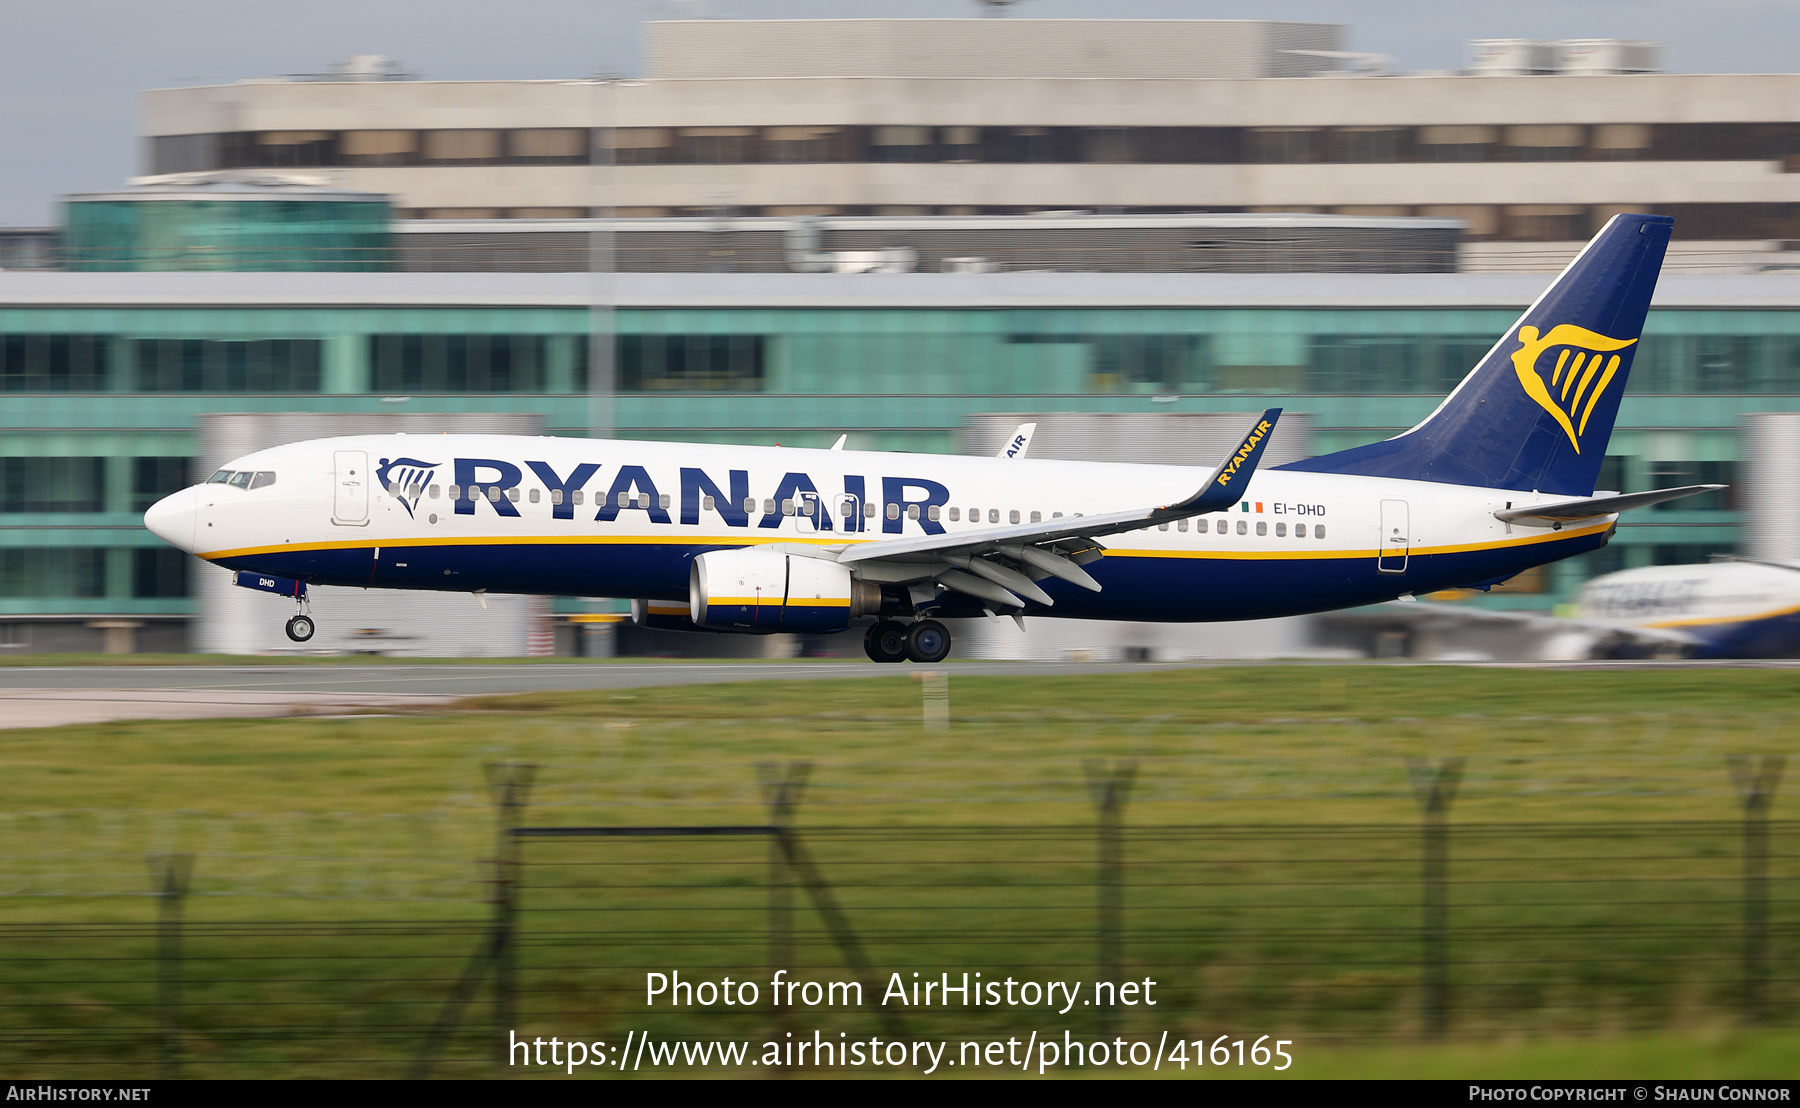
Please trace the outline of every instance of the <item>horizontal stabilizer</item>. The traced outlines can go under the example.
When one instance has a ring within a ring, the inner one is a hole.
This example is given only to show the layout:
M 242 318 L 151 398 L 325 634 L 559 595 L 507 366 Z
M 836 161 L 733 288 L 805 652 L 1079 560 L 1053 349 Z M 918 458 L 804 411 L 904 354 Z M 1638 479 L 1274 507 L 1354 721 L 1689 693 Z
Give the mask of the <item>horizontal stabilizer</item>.
M 1533 519 L 1562 521 L 1587 518 L 1626 511 L 1668 501 L 1726 488 L 1723 484 L 1704 484 L 1636 493 L 1593 497 L 1496 511 L 1493 516 L 1505 522 Z

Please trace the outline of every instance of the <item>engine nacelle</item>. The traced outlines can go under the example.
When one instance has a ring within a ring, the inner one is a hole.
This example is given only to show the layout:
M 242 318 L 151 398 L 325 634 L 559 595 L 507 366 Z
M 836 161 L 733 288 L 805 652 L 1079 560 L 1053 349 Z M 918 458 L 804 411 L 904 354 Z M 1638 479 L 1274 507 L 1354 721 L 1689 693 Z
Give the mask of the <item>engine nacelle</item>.
M 854 617 L 879 611 L 881 600 L 879 586 L 854 579 L 848 567 L 827 560 L 783 553 L 763 546 L 709 552 L 695 558 L 690 575 L 689 617 L 698 627 L 754 633 L 828 633 L 844 630 Z

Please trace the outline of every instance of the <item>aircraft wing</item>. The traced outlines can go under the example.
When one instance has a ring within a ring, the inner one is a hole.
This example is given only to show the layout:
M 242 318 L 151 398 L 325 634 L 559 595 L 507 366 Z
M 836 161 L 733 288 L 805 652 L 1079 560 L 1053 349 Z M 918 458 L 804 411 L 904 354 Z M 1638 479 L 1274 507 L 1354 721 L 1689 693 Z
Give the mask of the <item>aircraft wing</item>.
M 855 565 L 864 579 L 898 583 L 935 580 L 950 588 L 1006 607 L 1023 608 L 1021 595 L 1046 606 L 1054 602 L 1034 581 L 1052 575 L 1097 592 L 1101 586 L 1079 566 L 1100 556 L 1099 537 L 1225 510 L 1240 502 L 1282 409 L 1266 409 L 1233 452 L 1194 494 L 1174 504 L 1096 515 L 1067 516 L 1036 523 L 873 542 L 837 549 L 838 562 Z
M 1494 512 L 1495 517 L 1505 522 L 1533 519 L 1546 519 L 1559 522 L 1616 513 L 1725 488 L 1721 483 L 1697 485 L 1627 494 L 1617 494 L 1506 509 Z

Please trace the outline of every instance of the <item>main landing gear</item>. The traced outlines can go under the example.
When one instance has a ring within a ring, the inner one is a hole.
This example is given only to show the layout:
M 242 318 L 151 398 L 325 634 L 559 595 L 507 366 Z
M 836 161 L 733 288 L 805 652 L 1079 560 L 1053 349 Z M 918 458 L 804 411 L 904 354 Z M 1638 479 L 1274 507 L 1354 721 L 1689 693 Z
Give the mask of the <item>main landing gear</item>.
M 909 660 L 916 663 L 935 663 L 944 660 L 951 651 L 952 640 L 948 629 L 937 620 L 923 619 L 908 625 L 895 620 L 881 620 L 870 628 L 865 636 L 865 652 L 872 661 L 883 663 L 896 663 Z

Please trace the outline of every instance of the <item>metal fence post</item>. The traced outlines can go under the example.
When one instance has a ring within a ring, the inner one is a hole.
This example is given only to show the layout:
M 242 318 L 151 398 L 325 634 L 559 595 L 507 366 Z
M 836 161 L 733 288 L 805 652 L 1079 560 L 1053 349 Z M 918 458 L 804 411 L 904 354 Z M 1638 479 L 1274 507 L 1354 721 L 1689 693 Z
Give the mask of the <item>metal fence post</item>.
M 1423 854 L 1422 971 L 1422 1024 L 1427 1037 L 1442 1037 L 1448 1026 L 1448 845 L 1447 812 L 1462 777 L 1464 758 L 1445 758 L 1433 766 L 1420 759 L 1408 759 L 1408 774 L 1413 791 L 1423 810 L 1422 841 Z
M 1116 989 L 1124 974 L 1122 936 L 1123 894 L 1123 810 L 1137 772 L 1137 762 L 1133 760 L 1111 761 L 1090 758 L 1083 766 L 1089 792 L 1098 810 L 1097 835 L 1097 980 L 1111 982 L 1116 993 L 1108 1003 L 1098 1006 L 1097 1013 L 1101 1028 L 1109 1034 L 1116 1030 L 1118 1015 Z
M 178 1076 L 181 1064 L 180 1017 L 182 973 L 182 903 L 190 885 L 194 856 L 190 854 L 151 854 L 146 859 L 150 870 L 153 894 L 158 903 L 157 995 L 159 1071 L 163 1078 Z
M 538 766 L 533 763 L 488 763 L 484 766 L 490 798 L 496 807 L 497 830 L 493 868 L 493 933 L 491 949 L 495 978 L 495 990 L 492 1031 L 496 1056 L 503 1065 L 507 1060 L 508 1032 L 515 1027 L 517 1012 L 517 962 L 516 917 L 519 892 L 519 841 L 514 832 L 519 825 Z
M 1728 769 L 1743 813 L 1743 935 L 1742 962 L 1744 1015 L 1747 1022 L 1757 1024 L 1765 1022 L 1768 973 L 1768 922 L 1769 900 L 1768 873 L 1768 813 L 1785 764 L 1785 755 L 1762 755 L 1754 765 L 1748 755 L 1734 755 L 1727 758 Z
M 813 767 L 809 761 L 797 760 L 778 766 L 770 761 L 757 763 L 756 770 L 771 824 L 776 830 L 770 837 L 768 926 L 768 969 L 772 981 L 779 970 L 793 970 L 793 907 L 795 876 L 791 862 L 793 856 L 792 825 L 796 809 Z M 778 1024 L 784 1025 L 788 1007 L 773 990 L 770 1001 Z

